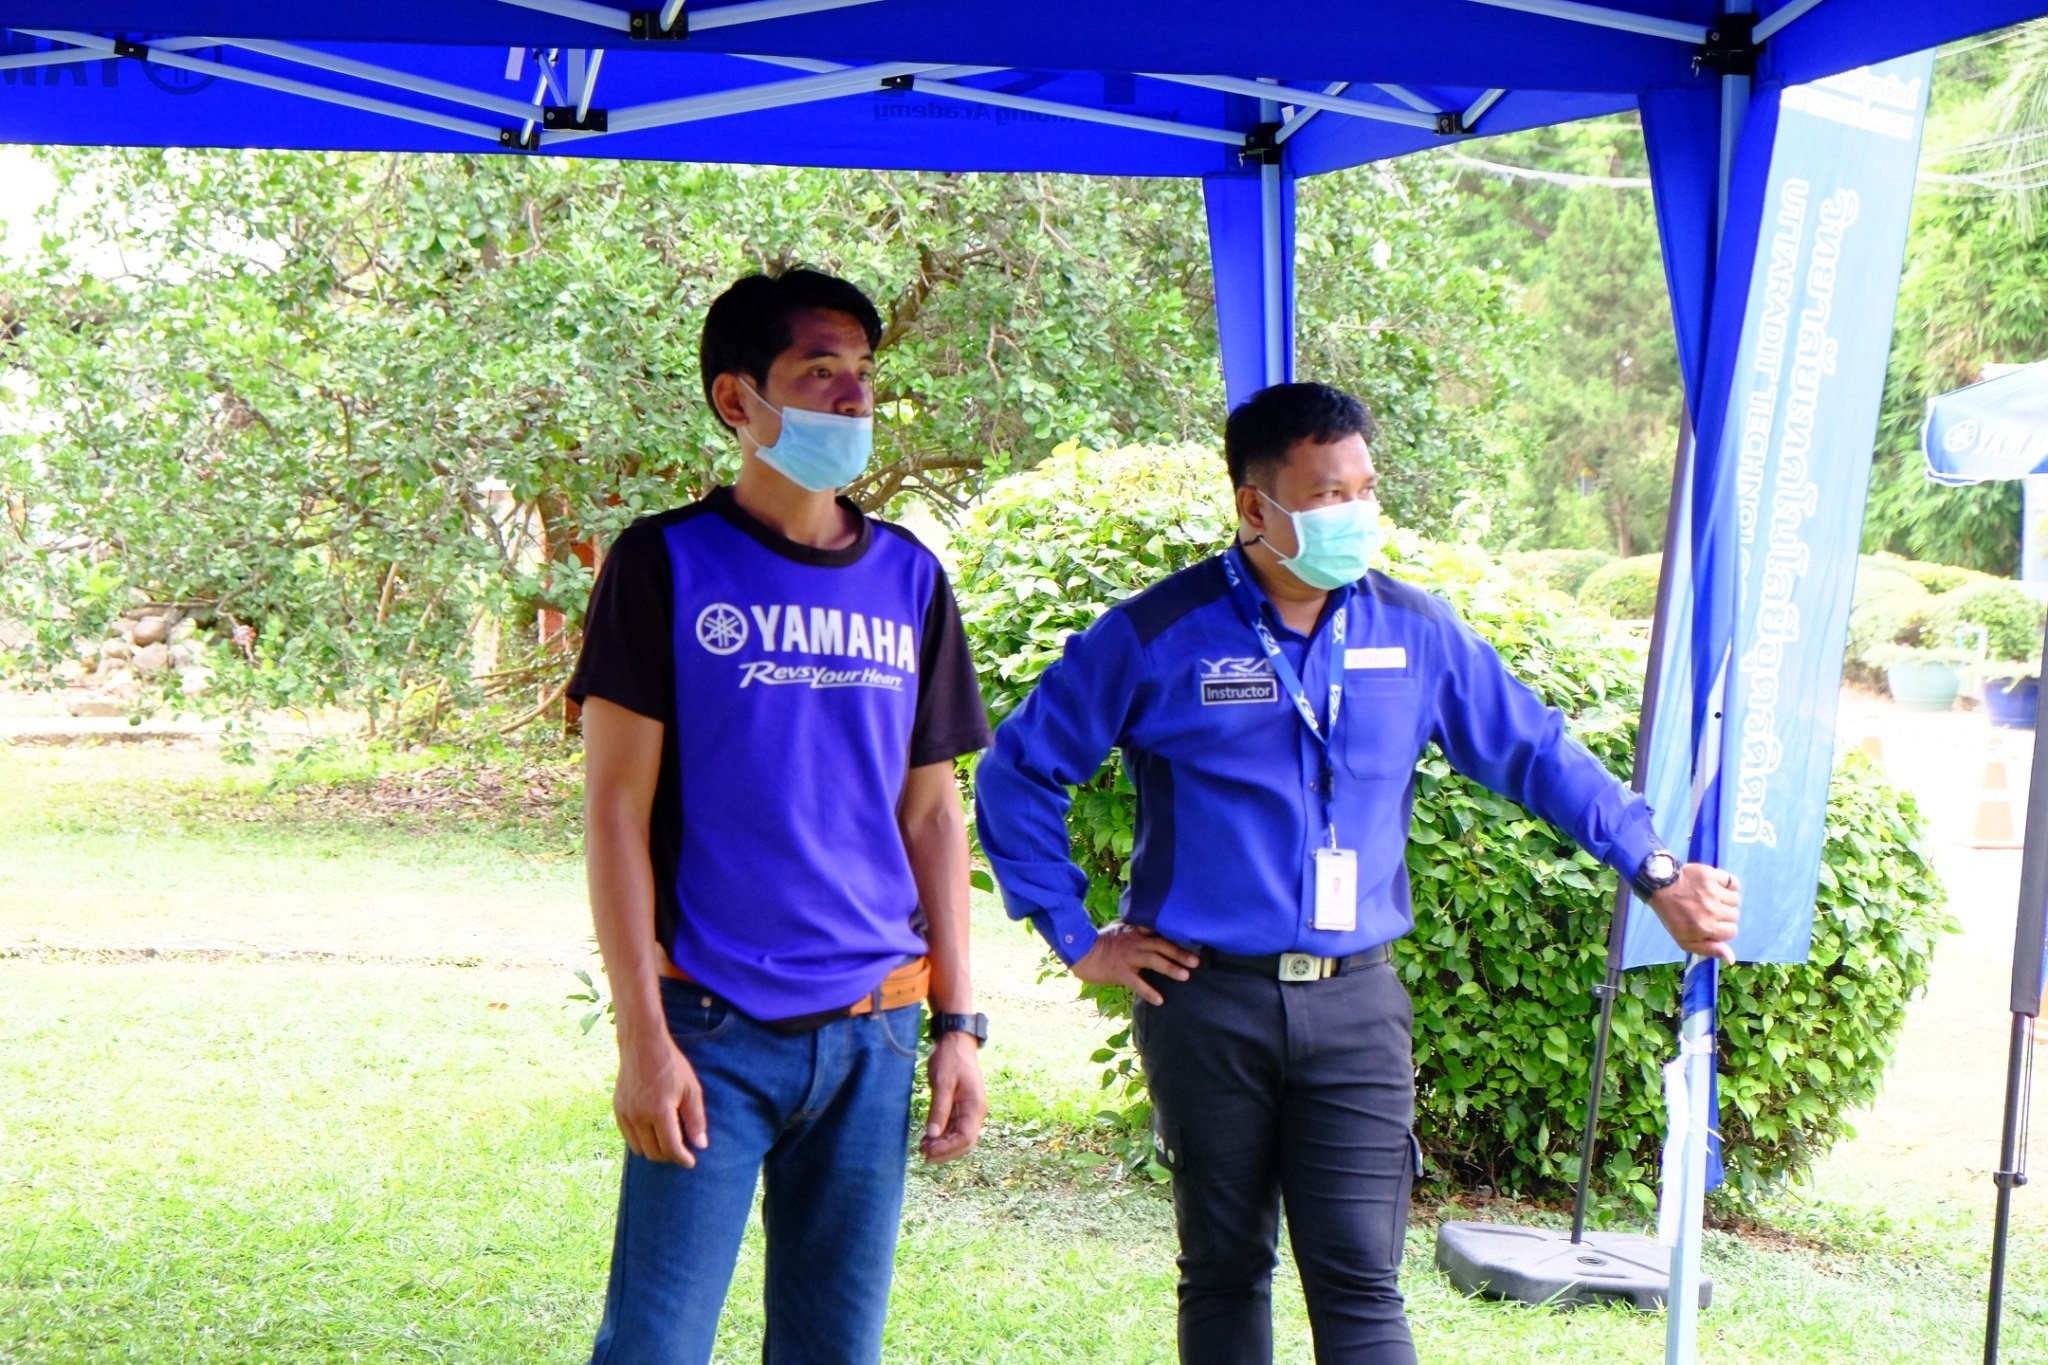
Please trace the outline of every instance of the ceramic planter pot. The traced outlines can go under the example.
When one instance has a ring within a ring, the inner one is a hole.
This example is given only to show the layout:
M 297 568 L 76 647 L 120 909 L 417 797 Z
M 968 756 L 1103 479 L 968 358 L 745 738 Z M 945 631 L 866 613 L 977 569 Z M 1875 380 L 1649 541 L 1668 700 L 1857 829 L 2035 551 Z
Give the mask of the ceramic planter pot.
M 1952 665 L 1936 662 L 1900 662 L 1886 668 L 1887 687 L 1895 701 L 1903 710 L 1933 712 L 1950 710 L 1960 688 L 1960 676 Z
M 2039 683 L 2035 676 L 2012 678 L 1989 678 L 1985 680 L 1983 696 L 1988 716 L 1994 726 L 2032 730 L 2036 723 Z

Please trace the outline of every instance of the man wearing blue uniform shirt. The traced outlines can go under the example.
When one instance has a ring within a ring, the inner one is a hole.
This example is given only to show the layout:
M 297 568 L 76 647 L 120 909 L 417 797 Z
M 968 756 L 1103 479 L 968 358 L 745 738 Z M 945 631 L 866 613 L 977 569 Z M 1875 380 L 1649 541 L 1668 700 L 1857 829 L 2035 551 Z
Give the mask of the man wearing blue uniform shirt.
M 584 706 L 588 875 L 593 915 L 617 1014 L 616 1119 L 627 1146 L 609 1287 L 593 1365 L 686 1365 L 707 1360 L 759 1179 L 766 1241 L 764 1361 L 867 1363 L 879 1359 L 903 1187 L 921 1001 L 932 1004 L 931 1104 L 921 1146 L 926 1161 L 950 1161 L 974 1145 L 986 1110 L 968 961 L 968 853 L 953 760 L 987 744 L 987 723 L 955 603 L 938 560 L 910 536 L 836 495 L 870 460 L 873 353 L 882 325 L 870 301 L 848 282 L 803 270 L 741 279 L 710 307 L 700 355 L 706 397 L 744 452 L 738 480 L 690 506 L 634 523 L 610 550 L 592 595 L 583 653 L 568 692 Z
M 1320 1362 L 1414 1362 L 1397 1277 L 1416 1169 L 1410 1001 L 1388 962 L 1388 945 L 1412 927 L 1405 858 L 1417 758 L 1434 741 L 1457 768 L 1556 824 L 1635 883 L 1683 948 L 1731 959 L 1739 893 L 1727 873 L 1677 861 L 1658 844 L 1646 806 L 1565 733 L 1563 716 L 1543 704 L 1441 600 L 1368 568 L 1380 543 L 1371 418 L 1358 400 L 1322 384 L 1266 388 L 1230 415 L 1224 447 L 1240 520 L 1237 544 L 1112 609 L 1068 646 L 997 736 L 977 775 L 978 831 L 1012 916 L 1030 919 L 1079 978 L 1135 991 L 1133 1031 L 1152 1095 L 1160 1149 L 1175 1178 L 1180 1360 L 1246 1365 L 1271 1359 L 1270 1284 L 1283 1202 Z M 1082 903 L 1087 878 L 1068 856 L 1069 788 L 1091 776 L 1115 746 L 1138 792 L 1138 824 L 1120 921 L 1097 934 Z

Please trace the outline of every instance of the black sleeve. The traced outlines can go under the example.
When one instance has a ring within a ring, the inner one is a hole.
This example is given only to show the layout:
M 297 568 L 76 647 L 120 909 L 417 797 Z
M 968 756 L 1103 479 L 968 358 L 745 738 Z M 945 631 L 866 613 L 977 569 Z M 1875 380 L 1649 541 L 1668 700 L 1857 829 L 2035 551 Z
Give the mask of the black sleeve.
M 926 612 L 919 664 L 920 680 L 910 747 L 910 764 L 914 767 L 945 761 L 988 747 L 991 733 L 964 629 L 947 577 L 940 571 Z
M 674 661 L 671 642 L 674 591 L 667 545 L 660 524 L 639 521 L 622 533 L 603 561 L 585 617 L 583 650 L 566 692 L 580 705 L 589 697 L 598 697 L 665 724 L 672 723 L 674 710 Z

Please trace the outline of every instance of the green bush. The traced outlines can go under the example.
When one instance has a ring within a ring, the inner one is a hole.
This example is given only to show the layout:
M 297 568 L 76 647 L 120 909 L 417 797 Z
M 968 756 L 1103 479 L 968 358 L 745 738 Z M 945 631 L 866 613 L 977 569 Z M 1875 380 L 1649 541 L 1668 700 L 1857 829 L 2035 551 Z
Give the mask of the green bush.
M 1957 588 L 1936 598 L 1929 616 L 1929 627 L 1942 643 L 1956 643 L 1961 633 L 1976 626 L 1986 631 L 1987 658 L 1994 660 L 2026 660 L 2038 653 L 2042 646 L 2043 608 L 2022 588 L 2011 580 L 1987 579 Z
M 1910 562 L 1888 555 L 1867 555 L 1860 557 L 1847 635 L 1844 677 L 1874 686 L 1882 682 L 1885 656 L 1899 645 L 1919 645 L 1936 598 L 1906 567 Z
M 1890 565 L 1911 577 L 1929 592 L 1937 595 L 1946 594 L 1974 584 L 2003 581 L 1977 570 L 1948 564 L 1914 560 L 1888 553 L 1880 553 L 1866 558 Z
M 1612 562 L 1589 576 L 1580 589 L 1577 600 L 1619 620 L 1647 620 L 1655 615 L 1662 555 L 1650 554 Z
M 1409 861 L 1418 929 L 1396 947 L 1395 961 L 1415 1000 L 1419 1135 L 1439 1174 L 1530 1195 L 1560 1193 L 1572 1179 L 1614 878 L 1554 828 L 1457 775 L 1433 748 L 1420 762 Z M 1724 976 L 1721 1052 L 1728 1171 L 1739 1195 L 1799 1171 L 1845 1131 L 1847 1112 L 1874 1095 L 1908 1000 L 1926 984 L 1935 937 L 1948 927 L 1938 881 L 1917 845 L 1921 823 L 1914 805 L 1853 754 L 1831 793 L 1812 960 L 1799 966 L 1743 967 Z M 956 535 L 961 608 L 994 712 L 1006 715 L 1071 632 L 1129 593 L 1225 545 L 1232 521 L 1221 460 L 1207 451 L 1131 448 L 1099 454 L 1065 448 L 1032 472 L 1001 482 Z M 1522 582 L 1472 547 L 1429 545 L 1397 532 L 1389 552 L 1389 571 L 1445 597 L 1538 693 L 1569 715 L 1573 732 L 1617 774 L 1631 762 L 1642 666 L 1641 651 L 1614 627 Z M 1649 1204 L 1663 1132 L 1660 1065 L 1672 1055 L 1677 969 L 1655 968 L 1631 974 L 1618 1002 L 1597 1174 L 1606 1196 Z M 1092 879 L 1088 905 L 1099 923 L 1110 918 L 1128 869 L 1135 800 L 1115 758 L 1076 795 L 1072 851 Z M 1105 1085 L 1129 1097 L 1120 1117 L 1134 1130 L 1147 1112 L 1122 1022 L 1099 1053 Z M 1116 994 L 1095 993 L 1106 1015 L 1128 1012 Z
M 1601 550 L 1575 549 L 1551 549 L 1545 550 L 1512 552 L 1503 556 L 1503 562 L 1510 572 L 1529 581 L 1554 589 L 1569 597 L 1576 597 L 1591 574 L 1616 561 L 1613 555 Z
M 1532 1194 L 1561 1193 L 1576 1177 L 1578 1137 L 1595 1021 L 1589 993 L 1602 974 L 1613 880 L 1559 831 L 1459 776 L 1433 751 L 1422 763 L 1408 860 L 1418 927 L 1396 950 L 1396 962 L 1415 1000 L 1419 1135 L 1434 1164 L 1462 1181 Z M 1853 753 L 1832 784 L 1811 954 L 1805 965 L 1743 966 L 1723 973 L 1719 1039 L 1724 1156 L 1734 1197 L 1745 1199 L 1805 1169 L 1851 1128 L 1848 1113 L 1874 1099 L 1909 1001 L 1926 987 L 1938 934 L 1953 929 L 1933 867 L 1920 847 L 1922 821 L 1910 797 L 1886 785 L 1868 761 Z M 1596 1168 L 1598 1189 L 1646 1208 L 1653 1203 L 1664 1120 L 1659 1067 L 1671 1056 L 1679 974 L 1668 966 L 1629 973 L 1616 1006 Z M 1632 736 L 1632 726 L 1617 726 L 1596 749 L 1611 765 Z

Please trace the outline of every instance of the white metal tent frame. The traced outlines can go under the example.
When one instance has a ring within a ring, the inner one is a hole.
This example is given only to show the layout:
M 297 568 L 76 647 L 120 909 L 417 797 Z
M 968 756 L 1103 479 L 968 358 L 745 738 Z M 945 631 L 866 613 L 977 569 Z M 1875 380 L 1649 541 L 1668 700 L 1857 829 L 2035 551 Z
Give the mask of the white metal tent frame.
M 606 48 L 509 49 L 505 79 L 518 79 L 531 61 L 537 73 L 531 97 L 521 99 L 287 42 L 207 35 L 134 42 L 117 35 L 37 28 L 6 30 L 61 45 L 58 50 L 0 57 L 0 71 L 126 58 L 452 132 L 503 148 L 527 149 L 829 100 L 849 95 L 914 88 L 927 95 L 1260 152 L 1243 131 L 1154 118 L 960 84 L 963 79 L 1009 68 L 888 62 L 852 66 L 787 57 L 747 58 L 809 73 L 805 76 L 611 110 L 594 103 Z M 1489 89 L 1459 107 L 1444 107 L 1398 84 L 1373 85 L 1389 102 L 1357 98 L 1349 81 L 1302 88 L 1272 76 L 1138 72 L 1143 78 L 1273 102 L 1279 127 L 1271 145 L 1283 143 L 1320 112 L 1408 126 L 1450 138 L 1482 135 L 1481 120 L 1509 91 Z M 687 33 L 867 5 L 879 0 L 755 0 L 693 12 L 680 0 L 666 0 L 659 11 L 634 11 L 584 0 L 498 0 L 501 4 L 548 13 L 617 32 L 631 44 L 681 37 Z M 1473 3 L 1655 37 L 1698 48 L 1710 47 L 1717 35 L 1708 27 L 1567 0 L 1469 0 Z M 300 73 L 284 75 L 238 67 L 192 53 L 232 47 L 270 58 Z M 1755 26 L 1747 41 L 1758 46 L 1822 2 L 1797 0 Z M 414 97 L 406 100 L 369 96 L 348 88 L 334 78 L 381 86 Z M 496 115 L 508 123 L 483 123 L 476 113 Z

